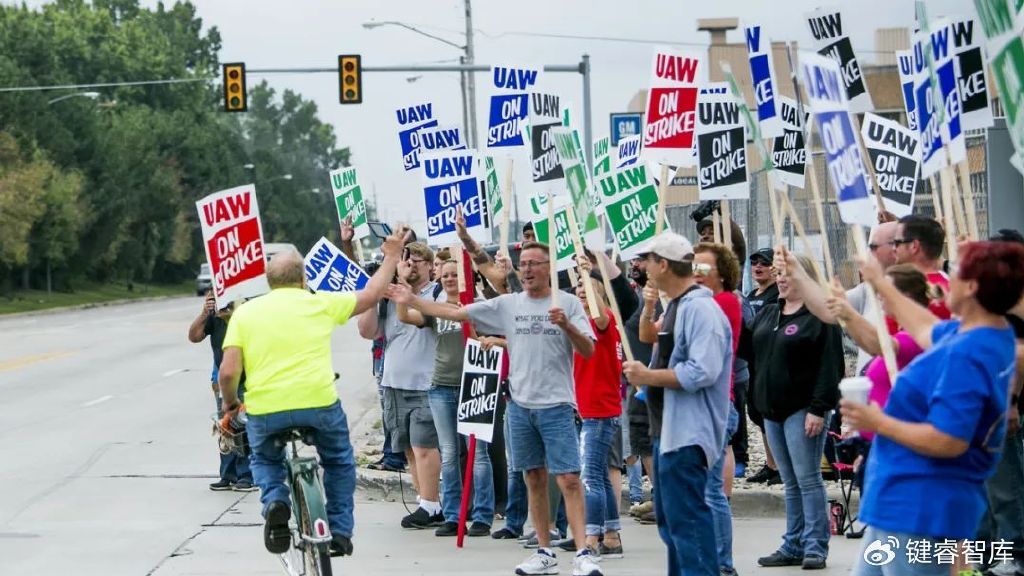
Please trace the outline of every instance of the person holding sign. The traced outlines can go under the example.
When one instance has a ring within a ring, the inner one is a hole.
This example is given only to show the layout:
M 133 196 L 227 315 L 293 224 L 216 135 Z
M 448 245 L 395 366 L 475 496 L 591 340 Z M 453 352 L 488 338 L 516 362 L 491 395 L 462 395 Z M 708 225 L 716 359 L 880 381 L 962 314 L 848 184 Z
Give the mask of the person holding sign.
M 1003 242 L 972 242 L 961 245 L 959 266 L 951 278 L 946 301 L 958 320 L 938 321 L 929 311 L 898 291 L 874 261 L 862 262 L 861 274 L 876 290 L 898 322 L 925 351 L 902 371 L 883 411 L 877 403 L 866 404 L 851 398 L 840 401 L 843 420 L 855 429 L 876 434 L 859 518 L 868 525 L 864 545 L 894 538 L 901 548 L 890 563 L 898 573 L 949 574 L 949 567 L 938 564 L 911 564 L 903 553 L 909 538 L 935 547 L 948 539 L 973 540 L 986 508 L 985 480 L 995 472 L 1007 425 L 1006 416 L 1016 364 L 1014 331 L 1003 316 L 1017 304 L 1024 289 L 1024 246 Z M 854 575 L 883 575 L 882 568 L 858 562 Z
M 951 315 L 943 297 L 949 291 L 949 277 L 942 269 L 942 252 L 945 240 L 945 233 L 940 223 L 924 215 L 912 214 L 899 219 L 896 236 L 892 241 L 894 254 L 896 263 L 913 265 L 926 275 L 928 282 L 939 290 L 941 296 L 930 303 L 929 308 L 935 316 L 942 320 L 950 319 Z
M 529 507 L 538 538 L 538 551 L 515 569 L 521 575 L 557 573 L 557 559 L 551 549 L 548 491 L 548 473 L 555 475 L 565 501 L 567 515 L 578 552 L 574 560 L 574 574 L 600 576 L 602 572 L 592 553 L 585 545 L 584 497 L 579 475 L 581 465 L 574 406 L 576 401 L 573 383 L 573 352 L 588 359 L 594 352 L 595 340 L 586 312 L 576 295 L 560 294 L 560 307 L 551 308 L 550 252 L 548 246 L 536 243 L 523 244 L 520 256 L 521 276 L 524 292 L 505 295 L 457 309 L 421 298 L 416 298 L 404 287 L 392 286 L 389 297 L 431 316 L 460 322 L 473 321 L 481 332 L 506 335 L 510 361 L 509 381 L 511 398 L 505 415 L 513 470 L 526 473 Z
M 348 321 L 352 316 L 374 308 L 395 273 L 402 248 L 405 230 L 386 238 L 382 246 L 383 262 L 364 290 L 344 293 L 311 293 L 305 289 L 304 262 L 299 254 L 288 251 L 276 255 L 267 266 L 267 278 L 272 292 L 239 306 L 227 327 L 219 376 L 223 410 L 227 413 L 239 411 L 238 385 L 243 369 L 246 376 L 247 435 L 252 451 L 250 463 L 255 483 L 260 487 L 265 520 L 264 542 L 268 551 L 277 555 L 287 551 L 292 541 L 288 522 L 292 517 L 283 451 L 273 437 L 282 431 L 297 426 L 315 428 L 314 440 L 324 472 L 323 480 L 330 531 L 332 555 L 352 555 L 355 464 L 347 422 L 334 382 L 330 339 L 335 327 Z
M 591 327 L 597 338 L 594 354 L 588 359 L 576 353 L 574 360 L 575 390 L 579 413 L 583 421 L 580 439 L 584 463 L 581 479 L 584 487 L 586 507 L 586 546 L 603 557 L 618 558 L 623 554 L 619 532 L 621 528 L 618 505 L 621 482 L 621 438 L 620 423 L 622 408 L 620 387 L 621 377 L 620 337 L 602 284 L 592 280 L 590 259 L 579 258 L 582 276 L 575 290 L 584 307 L 588 304 L 584 282 L 591 282 L 594 295 L 598 299 L 600 315 L 590 320 Z M 619 445 L 617 462 L 611 459 Z M 611 482 L 612 475 L 619 482 Z M 603 541 L 598 540 L 603 533 Z
M 669 298 L 650 368 L 639 362 L 625 362 L 624 372 L 631 385 L 664 389 L 660 438 L 654 446 L 657 493 L 654 500 L 659 532 L 668 549 L 668 574 L 719 574 L 716 546 L 713 514 L 705 499 L 709 469 L 716 465 L 726 441 L 726 428 L 729 405 L 729 386 L 733 363 L 731 328 L 724 314 L 712 298 L 711 291 L 698 285 L 693 277 L 693 246 L 683 237 L 670 232 L 663 232 L 640 250 L 647 261 L 646 271 L 649 278 Z
M 444 523 L 434 533 L 438 536 L 456 536 L 458 532 L 458 521 L 462 496 L 462 480 L 459 459 L 459 437 L 456 430 L 459 393 L 463 370 L 464 335 L 460 323 L 422 314 L 402 303 L 397 303 L 398 320 L 410 325 L 432 329 L 436 335 L 436 351 L 431 389 L 427 392 L 441 451 L 441 492 Z M 487 442 L 478 441 L 475 454 L 473 484 L 475 496 L 473 510 L 473 521 L 468 533 L 472 537 L 489 535 L 494 513 L 494 486 Z M 459 306 L 458 263 L 453 260 L 447 260 L 441 263 L 439 280 L 444 291 L 446 305 L 455 307 Z

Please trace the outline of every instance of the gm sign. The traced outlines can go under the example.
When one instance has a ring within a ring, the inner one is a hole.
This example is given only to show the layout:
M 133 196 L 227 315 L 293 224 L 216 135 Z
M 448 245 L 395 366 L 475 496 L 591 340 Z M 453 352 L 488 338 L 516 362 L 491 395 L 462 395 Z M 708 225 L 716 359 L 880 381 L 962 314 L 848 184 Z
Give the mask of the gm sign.
M 640 134 L 642 129 L 642 113 L 638 112 L 634 113 L 610 113 L 610 132 L 611 146 L 616 146 L 621 139 Z

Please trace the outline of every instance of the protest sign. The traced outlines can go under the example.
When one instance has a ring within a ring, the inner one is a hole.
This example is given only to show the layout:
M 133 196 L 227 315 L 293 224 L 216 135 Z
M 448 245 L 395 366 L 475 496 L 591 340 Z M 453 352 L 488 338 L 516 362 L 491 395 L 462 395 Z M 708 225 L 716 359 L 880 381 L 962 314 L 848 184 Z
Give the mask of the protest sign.
M 448 246 L 459 242 L 455 229 L 456 207 L 461 207 L 461 212 L 465 218 L 467 231 L 476 239 L 482 241 L 489 241 L 489 234 L 484 225 L 482 201 L 477 176 L 475 151 L 467 150 L 424 154 L 422 164 L 422 174 L 428 236 L 430 244 L 437 246 Z
M 612 168 L 612 162 L 610 152 L 610 138 L 606 136 L 595 140 L 593 144 L 593 150 L 594 166 L 593 175 L 595 179 L 599 176 L 611 172 Z
M 425 128 L 420 131 L 419 136 L 423 152 L 437 152 L 447 150 L 463 150 L 467 148 L 463 138 L 461 129 L 455 126 L 437 126 L 432 128 Z
M 963 130 L 985 129 L 992 126 L 994 122 L 991 108 L 985 64 L 981 46 L 981 31 L 973 19 L 960 19 L 952 21 L 950 27 L 956 62 L 956 77 L 962 110 L 961 114 Z
M 906 216 L 912 212 L 915 190 L 917 185 L 918 159 L 920 151 L 918 132 L 905 127 L 898 123 L 871 113 L 866 113 L 862 128 L 862 136 L 874 169 L 874 175 L 884 200 L 886 210 L 898 217 Z
M 744 127 L 741 118 L 738 104 L 729 92 L 728 84 L 723 83 L 712 83 L 701 89 L 698 99 L 696 135 L 699 161 L 698 166 L 698 187 L 700 200 L 724 200 L 749 198 L 749 188 L 747 178 L 746 144 Z
M 350 292 L 363 289 L 370 278 L 362 268 L 357 263 L 352 261 L 338 248 L 323 236 L 304 257 L 307 286 L 316 292 Z
M 771 174 L 783 186 L 788 185 L 800 188 L 805 188 L 805 170 L 807 159 L 807 153 L 804 138 L 804 128 L 809 115 L 806 111 L 801 115 L 796 101 L 785 96 L 778 96 L 779 113 L 784 129 L 783 134 L 773 139 L 772 154 L 772 159 L 775 169 Z
M 814 49 L 821 55 L 832 58 L 838 63 L 842 82 L 849 104 L 850 111 L 857 113 L 865 112 L 873 109 L 874 107 L 849 37 L 843 30 L 841 13 L 838 8 L 821 8 L 805 15 L 811 33 L 814 40 Z
M 620 141 L 617 148 L 615 167 L 617 169 L 636 165 L 639 161 L 641 148 L 641 136 L 633 136 Z
M 574 247 L 568 221 L 567 209 L 569 205 L 569 199 L 564 195 L 554 196 L 555 242 L 552 246 L 549 235 L 547 194 L 538 194 L 530 197 L 531 216 L 537 241 L 550 247 L 554 246 L 556 254 L 557 271 L 567 270 L 575 265 L 574 258 Z
M 915 87 L 918 82 L 914 64 L 914 52 L 911 50 L 899 50 L 895 52 L 904 105 L 907 118 L 907 124 L 910 129 L 915 131 L 919 130 L 917 109 L 916 108 Z
M 800 53 L 800 68 L 804 83 L 818 128 L 825 154 L 828 173 L 835 189 L 841 218 L 845 223 L 872 226 L 877 222 L 877 214 L 873 199 L 869 195 L 866 170 L 854 128 L 838 62 L 830 58 L 810 53 Z
M 486 155 L 483 159 L 484 163 L 483 178 L 486 202 L 492 218 L 492 222 L 496 222 L 500 221 L 504 207 L 503 199 L 493 158 Z
M 760 128 L 763 136 L 774 138 L 782 135 L 784 129 L 777 104 L 776 97 L 776 85 L 772 56 L 772 49 L 770 40 L 762 35 L 762 28 L 758 25 L 745 27 L 745 37 Z
M 915 105 L 917 112 L 918 128 L 921 138 L 921 177 L 930 177 L 951 162 L 955 164 L 966 159 L 966 144 L 961 122 L 961 110 L 955 70 L 955 56 L 953 52 L 948 20 L 942 18 L 931 23 L 932 31 L 922 30 L 913 35 L 915 87 Z M 944 144 L 948 144 L 949 160 L 942 149 Z
M 492 442 L 498 399 L 501 366 L 504 349 L 496 345 L 485 351 L 479 341 L 474 339 L 466 339 L 463 368 L 457 413 L 457 432 L 466 436 L 474 435 L 478 441 Z
M 529 99 L 530 105 L 529 110 L 532 171 L 532 181 L 545 185 L 539 189 L 558 194 L 564 192 L 564 183 L 558 182 L 564 179 L 564 175 L 551 134 L 551 130 L 562 125 L 562 112 L 559 95 L 531 93 Z
M 656 235 L 656 221 L 659 201 L 658 193 L 645 165 L 640 164 L 618 170 L 599 179 L 599 185 L 606 214 L 623 262 L 636 256 L 645 243 Z
M 490 80 L 491 94 L 489 103 L 488 124 L 486 143 L 486 149 L 493 154 L 498 150 L 515 148 L 525 144 L 522 132 L 528 116 L 528 97 L 539 76 L 539 69 L 520 66 L 496 66 L 491 67 Z
M 643 139 L 642 153 L 645 159 L 675 166 L 695 166 L 695 160 L 693 153 L 696 106 L 699 86 L 707 75 L 699 53 L 667 47 L 656 47 L 653 55 L 650 87 L 647 101 Z
M 943 120 L 941 126 L 943 143 L 948 146 L 951 164 L 955 164 L 966 160 L 966 139 L 962 122 L 962 109 L 956 71 L 956 59 L 952 41 L 952 26 L 947 18 L 939 18 L 929 27 L 931 34 L 932 82 L 936 83 L 941 93 L 941 115 Z
M 551 132 L 565 177 L 575 215 L 579 224 L 581 234 L 587 236 L 587 243 L 595 245 L 603 244 L 597 213 L 592 204 L 593 200 L 591 193 L 593 189 L 587 176 L 581 152 L 578 148 L 578 136 L 575 130 L 564 127 L 554 127 Z
M 266 262 L 261 222 L 254 185 L 250 184 L 210 194 L 196 202 L 201 225 L 205 254 L 211 268 L 212 284 L 217 308 L 221 309 L 236 300 L 262 295 L 270 290 L 266 277 Z
M 339 223 L 343 223 L 347 218 L 351 217 L 351 223 L 354 228 L 355 240 L 362 239 L 370 234 L 367 221 L 365 204 L 358 181 L 355 167 L 347 167 L 330 172 L 330 179 L 339 218 Z
M 396 112 L 399 128 L 398 134 L 403 158 L 403 166 L 406 171 L 417 169 L 420 165 L 420 152 L 421 148 L 420 133 L 423 129 L 436 127 L 438 123 L 434 117 L 432 103 L 424 103 L 397 109 Z
M 1024 89 L 1024 39 L 1024 18 L 1021 14 L 1021 7 L 1018 1 L 1016 13 L 1012 11 L 1012 5 L 1004 0 L 975 0 L 980 23 L 984 29 L 988 40 L 986 45 L 990 60 L 990 65 L 1005 116 L 1009 135 L 1017 153 L 1009 161 L 1024 174 Z

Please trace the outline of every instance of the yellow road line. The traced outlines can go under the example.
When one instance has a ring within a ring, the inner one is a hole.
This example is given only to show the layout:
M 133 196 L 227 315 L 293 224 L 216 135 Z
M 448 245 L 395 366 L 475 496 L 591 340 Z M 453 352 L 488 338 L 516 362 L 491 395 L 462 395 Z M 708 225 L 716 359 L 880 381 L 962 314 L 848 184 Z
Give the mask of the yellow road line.
M 33 364 L 45 361 L 59 358 L 71 355 L 73 351 L 56 351 L 41 354 L 22 357 L 0 362 L 0 372 L 16 370 Z

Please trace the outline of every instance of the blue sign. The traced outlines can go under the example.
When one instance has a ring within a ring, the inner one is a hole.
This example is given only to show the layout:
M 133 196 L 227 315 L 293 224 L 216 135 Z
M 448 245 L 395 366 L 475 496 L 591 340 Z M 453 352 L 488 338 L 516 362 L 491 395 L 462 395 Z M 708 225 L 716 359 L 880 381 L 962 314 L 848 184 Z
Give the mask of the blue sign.
M 351 261 L 344 253 L 325 238 L 321 238 L 305 257 L 305 270 L 307 285 L 317 292 L 351 292 L 363 289 L 370 278 L 357 263 Z
M 771 44 L 767 41 L 762 42 L 761 26 L 752 26 L 745 29 L 746 45 L 752 78 L 759 123 L 763 137 L 777 137 L 783 134 L 783 126 L 776 103 L 775 83 L 771 58 Z
M 400 108 L 396 110 L 396 114 L 399 126 L 398 134 L 403 158 L 403 166 L 406 171 L 418 168 L 420 164 L 419 158 L 421 146 L 419 133 L 422 129 L 436 127 L 439 123 L 433 118 L 431 102 L 418 105 Z
M 491 70 L 492 89 L 494 93 L 490 96 L 486 145 L 487 149 L 516 147 L 525 145 L 522 129 L 528 115 L 528 94 L 537 82 L 540 69 L 510 66 L 493 66 Z
M 488 232 L 484 225 L 483 208 L 483 201 L 477 177 L 475 152 L 468 150 L 442 152 L 424 156 L 422 168 L 424 201 L 429 242 L 436 246 L 446 246 L 459 242 L 455 226 L 456 215 L 459 208 L 466 221 L 466 227 L 471 235 L 482 235 Z
M 641 134 L 642 126 L 642 113 L 614 113 L 610 114 L 610 133 L 611 145 L 616 146 L 623 139 Z

